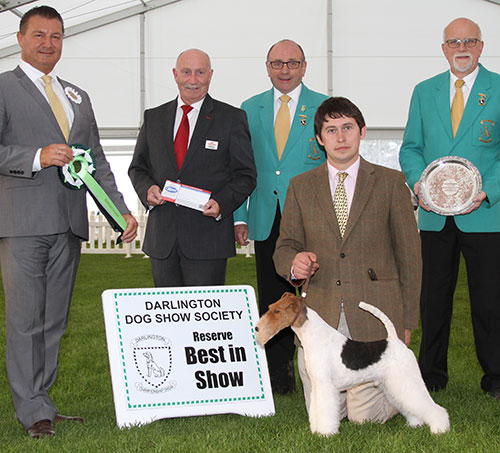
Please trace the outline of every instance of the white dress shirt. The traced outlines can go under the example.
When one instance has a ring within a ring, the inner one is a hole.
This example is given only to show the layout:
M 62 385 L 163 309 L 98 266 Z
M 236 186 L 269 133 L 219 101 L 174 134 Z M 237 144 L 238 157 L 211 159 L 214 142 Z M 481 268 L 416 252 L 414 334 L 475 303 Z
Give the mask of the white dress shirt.
M 464 80 L 464 84 L 462 87 L 463 96 L 464 100 L 464 109 L 467 104 L 468 99 L 473 85 L 477 77 L 479 70 L 479 66 L 477 66 L 473 72 L 462 78 Z M 450 71 L 450 110 L 455 94 L 456 90 L 455 83 L 459 78 Z
M 188 148 L 190 143 L 193 132 L 194 131 L 199 114 L 200 111 L 205 98 L 195 103 L 191 104 L 192 109 L 187 115 L 189 123 L 189 133 Z M 173 137 L 173 141 L 174 141 L 182 120 L 183 112 L 182 106 L 185 105 L 180 96 L 178 96 L 177 101 L 177 107 L 175 119 L 174 124 Z
M 328 175 L 332 200 L 332 204 L 333 203 L 335 191 L 338 181 L 338 173 L 343 172 L 348 174 L 344 181 L 344 185 L 346 190 L 347 201 L 348 205 L 348 214 L 350 211 L 350 207 L 351 207 L 355 189 L 357 177 L 359 171 L 360 161 L 359 155 L 357 159 L 350 167 L 343 171 L 339 170 L 334 167 L 327 161 Z
M 290 114 L 290 125 L 292 125 L 296 109 L 298 104 L 302 86 L 300 83 L 296 88 L 289 93 L 286 94 L 291 98 L 288 103 L 288 106 Z M 277 114 L 281 106 L 281 101 L 280 97 L 284 94 L 274 88 L 274 119 L 273 124 L 275 123 Z

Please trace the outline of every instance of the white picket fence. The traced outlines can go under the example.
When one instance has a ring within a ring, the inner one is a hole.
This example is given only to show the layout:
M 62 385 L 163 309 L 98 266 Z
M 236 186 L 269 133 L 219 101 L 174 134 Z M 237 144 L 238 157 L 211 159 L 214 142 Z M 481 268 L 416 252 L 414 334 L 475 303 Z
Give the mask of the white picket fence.
M 96 254 L 124 254 L 127 259 L 134 254 L 144 254 L 142 248 L 147 220 L 147 215 L 144 213 L 134 215 L 138 222 L 138 228 L 136 240 L 131 243 L 125 244 L 116 244 L 116 240 L 118 236 L 112 229 L 104 216 L 101 213 L 89 212 L 89 241 L 81 243 L 81 253 Z M 246 255 L 248 258 L 254 254 L 254 245 L 252 240 L 248 246 L 237 248 L 237 253 Z

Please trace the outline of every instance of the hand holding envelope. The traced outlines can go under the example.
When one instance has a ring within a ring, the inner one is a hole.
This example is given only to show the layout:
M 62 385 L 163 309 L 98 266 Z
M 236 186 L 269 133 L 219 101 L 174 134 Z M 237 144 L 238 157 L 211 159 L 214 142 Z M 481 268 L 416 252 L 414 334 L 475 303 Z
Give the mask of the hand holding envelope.
M 219 215 L 220 208 L 217 202 L 210 198 L 211 192 L 198 188 L 167 180 L 161 194 L 163 200 L 203 212 L 204 215 L 215 217 Z

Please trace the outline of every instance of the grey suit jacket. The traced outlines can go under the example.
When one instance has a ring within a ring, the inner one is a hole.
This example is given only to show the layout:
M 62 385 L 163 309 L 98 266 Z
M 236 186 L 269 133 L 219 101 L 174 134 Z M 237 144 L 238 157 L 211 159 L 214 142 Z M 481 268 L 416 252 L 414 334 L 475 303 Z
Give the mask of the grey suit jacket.
M 311 251 L 317 255 L 320 268 L 311 279 L 306 302 L 322 316 L 325 321 L 336 328 L 338 324 L 342 299 L 350 332 L 354 340 L 369 341 L 385 338 L 386 333 L 382 323 L 370 314 L 358 308 L 358 302 L 363 301 L 375 305 L 387 314 L 394 324 L 400 337 L 404 338 L 404 328 L 413 329 L 418 328 L 418 313 L 421 277 L 421 261 L 420 242 L 409 191 L 405 185 L 404 175 L 400 172 L 370 163 L 361 158 L 354 195 L 344 236 L 341 238 L 332 200 L 328 177 L 327 164 L 293 178 L 287 194 L 274 260 L 279 274 L 289 279 L 292 260 L 299 251 Z M 371 280 L 368 269 L 372 269 L 376 280 Z
M 155 207 L 149 214 L 143 250 L 151 257 L 159 259 L 167 258 L 176 240 L 184 256 L 190 259 L 223 259 L 235 255 L 233 211 L 242 204 L 253 190 L 256 183 L 256 173 L 246 114 L 243 110 L 213 99 L 208 94 L 202 105 L 181 171 L 177 166 L 174 149 L 173 132 L 177 100 L 173 100 L 158 107 L 146 111 L 129 171 L 129 176 L 142 203 L 147 207 L 147 191 L 153 184 L 163 188 L 167 179 L 210 191 L 221 208 L 222 221 L 217 221 L 212 217 L 206 217 L 199 211 L 169 203 Z M 209 140 L 217 143 L 217 149 L 206 145 Z
M 65 143 L 65 139 L 47 101 L 37 88 L 22 70 L 18 67 L 14 70 L 0 74 L 0 237 L 33 236 L 61 233 L 70 230 L 83 239 L 88 239 L 88 224 L 86 208 L 86 190 L 72 190 L 65 187 L 59 179 L 56 167 L 49 167 L 33 173 L 32 168 L 35 155 L 38 149 L 53 143 Z M 97 126 L 89 97 L 82 89 L 60 79 L 63 88 L 70 87 L 79 94 L 81 101 L 70 98 L 70 103 L 74 111 L 74 119 L 69 138 L 69 144 L 80 144 L 92 149 L 95 154 L 97 171 L 94 176 L 116 205 L 122 214 L 129 212 L 118 190 L 100 144 Z

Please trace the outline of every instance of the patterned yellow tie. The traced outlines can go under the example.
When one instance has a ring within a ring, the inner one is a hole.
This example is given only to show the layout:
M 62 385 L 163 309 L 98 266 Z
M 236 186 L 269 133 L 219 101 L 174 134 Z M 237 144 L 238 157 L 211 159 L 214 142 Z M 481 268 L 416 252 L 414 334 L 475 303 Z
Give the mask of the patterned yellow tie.
M 287 95 L 283 95 L 280 97 L 281 105 L 276 117 L 274 130 L 277 149 L 278 159 L 281 159 L 282 154 L 286 144 L 290 129 L 290 113 L 289 109 L 288 104 L 291 98 Z
M 343 237 L 345 231 L 348 218 L 348 213 L 347 196 L 345 188 L 344 181 L 348 175 L 346 172 L 338 172 L 338 180 L 334 195 L 334 208 L 339 226 L 341 237 Z
M 453 100 L 451 108 L 451 118 L 453 135 L 455 138 L 464 110 L 464 101 L 462 88 L 464 84 L 464 80 L 458 78 L 455 83 L 456 91 Z
M 65 113 L 63 106 L 60 100 L 57 96 L 53 89 L 52 84 L 52 77 L 47 75 L 43 75 L 42 79 L 45 85 L 45 89 L 51 108 L 63 134 L 67 142 L 69 137 L 70 131 L 68 120 Z

